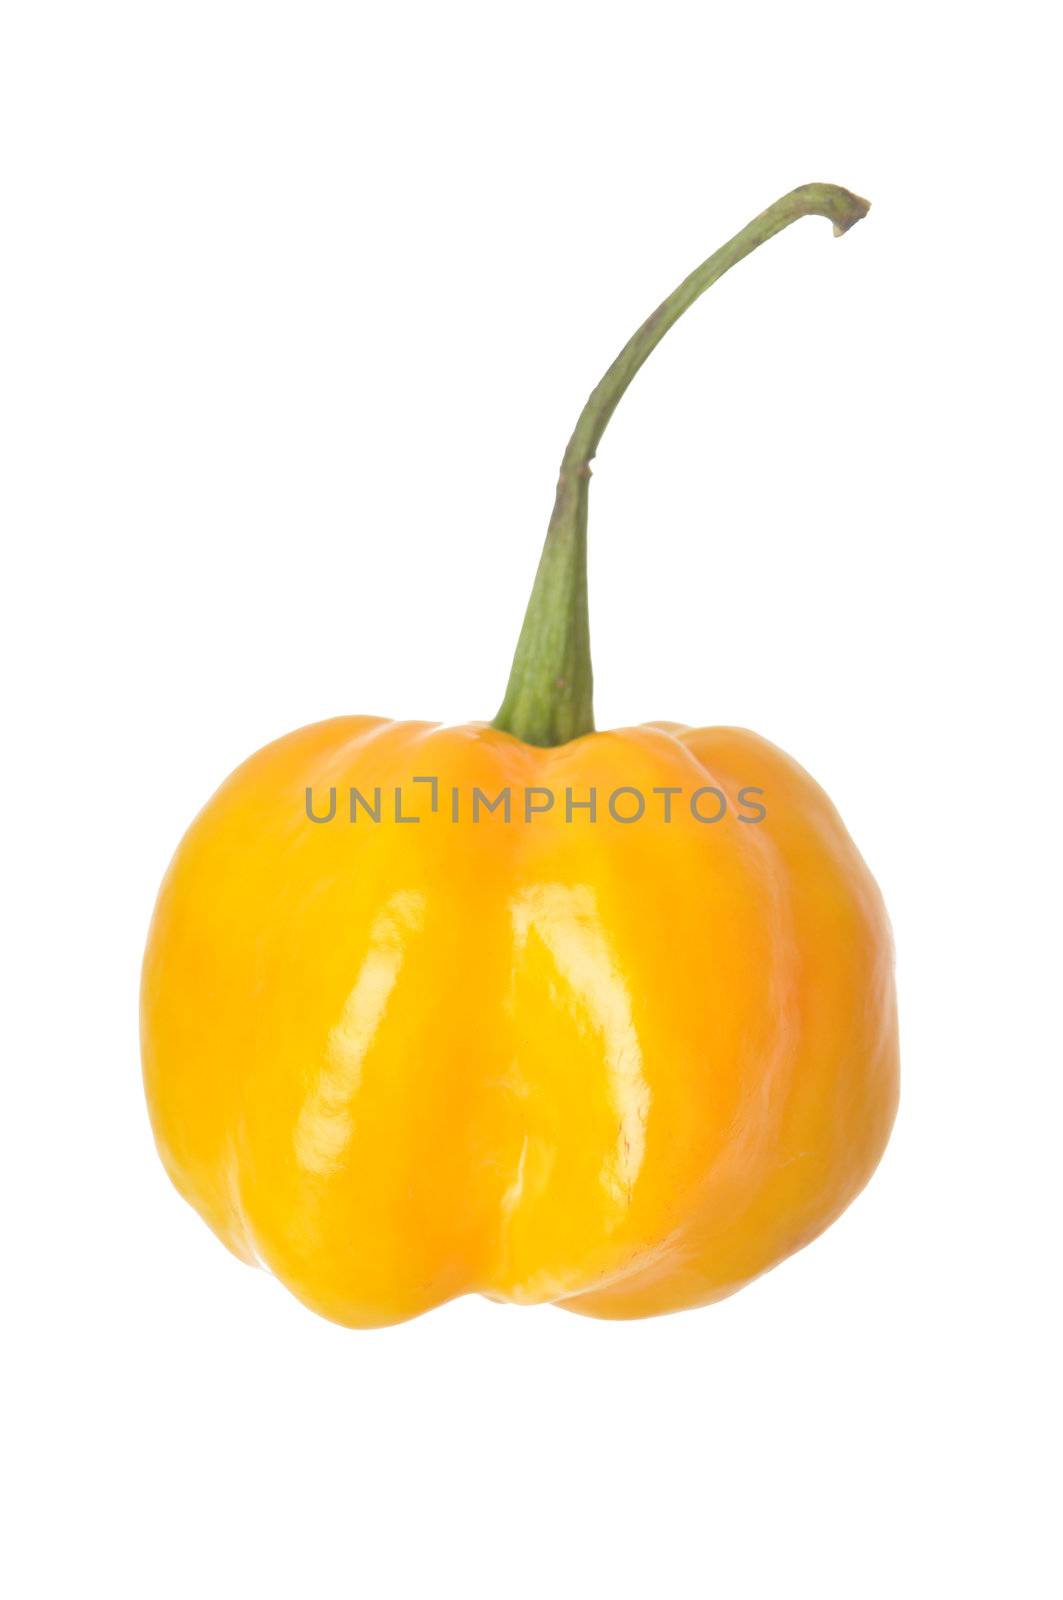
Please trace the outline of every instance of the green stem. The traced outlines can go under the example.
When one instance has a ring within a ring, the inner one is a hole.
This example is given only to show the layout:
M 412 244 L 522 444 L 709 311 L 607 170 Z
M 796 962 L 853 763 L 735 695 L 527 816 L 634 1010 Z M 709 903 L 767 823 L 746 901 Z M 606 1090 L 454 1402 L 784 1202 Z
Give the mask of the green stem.
M 532 745 L 555 746 L 593 731 L 592 676 L 587 598 L 586 547 L 590 466 L 607 425 L 630 382 L 665 334 L 697 298 L 735 264 L 800 217 L 817 214 L 831 221 L 838 236 L 866 215 L 870 203 L 837 186 L 811 183 L 796 189 L 770 206 L 686 278 L 635 333 L 589 397 L 564 454 L 548 532 L 518 643 L 505 697 L 493 725 Z

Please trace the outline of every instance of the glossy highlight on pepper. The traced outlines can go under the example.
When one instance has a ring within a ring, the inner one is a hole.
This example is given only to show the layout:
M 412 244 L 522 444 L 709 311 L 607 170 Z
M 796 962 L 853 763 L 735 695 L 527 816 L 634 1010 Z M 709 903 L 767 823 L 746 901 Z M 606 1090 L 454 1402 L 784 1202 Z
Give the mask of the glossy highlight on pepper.
M 607 732 L 593 731 L 584 563 L 589 462 L 620 394 L 668 326 L 726 267 L 801 214 L 827 214 L 841 232 L 868 209 L 846 191 L 813 184 L 778 202 L 693 274 L 632 340 L 589 401 L 566 455 L 551 525 L 503 707 L 495 722 L 448 726 L 351 715 L 303 728 L 260 750 L 231 775 L 189 828 L 164 879 L 150 930 L 142 979 L 142 1049 L 147 1098 L 159 1151 L 174 1184 L 239 1258 L 268 1268 L 314 1311 L 355 1328 L 395 1323 L 464 1293 L 621 1319 L 703 1305 L 732 1292 L 819 1234 L 867 1182 L 887 1141 L 897 1102 L 897 1042 L 891 938 L 880 894 L 830 801 L 797 762 L 750 731 L 661 723 Z M 634 827 L 605 808 L 591 821 L 557 806 L 532 817 L 487 809 L 456 821 L 424 801 L 412 826 L 390 813 L 321 827 L 307 816 L 306 793 L 402 793 L 429 772 L 442 792 L 718 790 L 728 813 L 710 827 L 686 806 L 645 814 Z M 742 826 L 739 793 L 752 787 L 764 795 L 764 820 Z

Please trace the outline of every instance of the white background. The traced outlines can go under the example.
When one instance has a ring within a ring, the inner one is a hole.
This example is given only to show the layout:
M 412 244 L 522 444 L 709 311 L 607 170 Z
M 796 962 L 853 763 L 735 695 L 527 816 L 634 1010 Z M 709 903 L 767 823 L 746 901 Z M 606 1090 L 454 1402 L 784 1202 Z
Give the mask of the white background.
M 1060 240 L 1056 57 L 1042 5 L 653 5 L 58 4 L 12 0 L 0 40 L 5 728 L 3 1124 L 6 1434 L 12 1596 L 688 1594 L 844 1596 L 1058 1594 L 1058 1177 L 1060 1128 L 1057 627 Z M 461 720 L 495 711 L 533 572 L 564 440 L 586 393 L 634 326 L 698 261 L 777 195 L 808 179 L 842 182 L 873 199 L 871 217 L 838 242 L 823 221 L 804 221 L 719 283 L 666 341 L 629 393 L 599 455 L 591 508 L 592 617 L 601 727 L 657 717 L 749 724 L 793 752 L 831 792 L 884 889 L 898 942 L 905 1084 L 895 1137 L 870 1188 L 822 1240 L 725 1304 L 656 1321 L 614 1324 L 466 1300 L 394 1330 L 358 1335 L 317 1320 L 269 1279 L 234 1262 L 170 1188 L 153 1150 L 138 1080 L 138 960 L 157 882 L 183 826 L 236 761 L 285 729 L 345 710 Z

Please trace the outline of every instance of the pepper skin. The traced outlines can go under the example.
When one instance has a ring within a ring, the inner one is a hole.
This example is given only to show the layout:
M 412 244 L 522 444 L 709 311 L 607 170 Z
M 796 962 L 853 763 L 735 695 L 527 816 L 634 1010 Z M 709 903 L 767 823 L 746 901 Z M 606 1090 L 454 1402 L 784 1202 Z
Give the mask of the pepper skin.
M 159 1150 L 173 1182 L 237 1256 L 266 1266 L 313 1310 L 355 1328 L 393 1324 L 467 1292 L 522 1304 L 548 1302 L 599 1318 L 634 1318 L 702 1305 L 729 1294 L 809 1241 L 846 1207 L 870 1176 L 886 1144 L 897 1104 L 897 1038 L 890 930 L 878 890 L 828 798 L 794 761 L 750 731 L 662 724 L 594 732 L 586 576 L 589 465 L 618 400 L 661 336 L 720 274 L 800 216 L 825 215 L 841 234 L 867 213 L 867 202 L 833 185 L 807 185 L 776 202 L 697 269 L 635 334 L 588 400 L 563 458 L 553 514 L 502 706 L 494 722 L 449 726 L 348 716 L 301 729 L 262 749 L 230 777 L 190 827 L 165 877 L 149 935 L 142 980 L 142 1054 L 148 1105 Z
M 165 879 L 150 935 L 143 981 L 144 1069 L 156 1139 L 173 1182 L 239 1257 L 264 1263 L 310 1307 L 359 1328 L 399 1321 L 467 1291 L 621 1319 L 703 1304 L 728 1294 L 820 1233 L 867 1181 L 888 1139 L 898 1090 L 890 931 L 877 889 L 828 798 L 796 763 L 749 731 L 656 725 L 587 736 L 555 749 L 537 749 L 483 724 L 451 728 L 350 717 L 310 726 L 269 746 L 236 771 L 192 825 Z M 546 814 L 450 819 L 449 791 L 466 804 L 475 785 L 488 796 L 529 786 L 600 796 L 596 821 L 559 803 Z M 659 807 L 632 824 L 613 821 L 603 798 L 617 788 L 721 788 L 731 805 L 719 823 L 701 823 L 678 796 L 666 823 Z M 347 818 L 348 787 L 401 791 L 414 824 Z M 331 785 L 341 797 L 331 824 L 309 823 L 303 799 L 308 784 L 322 805 Z M 739 823 L 738 788 L 763 788 L 764 822 Z M 416 774 L 439 775 L 440 810 L 410 784 Z

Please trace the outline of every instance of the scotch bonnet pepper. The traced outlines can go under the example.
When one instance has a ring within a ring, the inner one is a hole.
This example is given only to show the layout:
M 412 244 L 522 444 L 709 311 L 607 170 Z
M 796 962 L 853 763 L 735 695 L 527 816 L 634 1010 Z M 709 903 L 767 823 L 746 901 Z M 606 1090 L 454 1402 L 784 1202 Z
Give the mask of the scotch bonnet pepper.
M 779 200 L 694 272 L 636 333 L 590 397 L 564 455 L 552 518 L 505 696 L 495 722 L 452 727 L 350 715 L 303 728 L 266 747 L 234 772 L 191 825 L 164 878 L 148 940 L 142 981 L 142 1066 L 160 1156 L 176 1186 L 238 1257 L 267 1267 L 316 1312 L 357 1328 L 395 1323 L 464 1293 L 618 1319 L 647 1316 L 721 1299 L 811 1240 L 847 1207 L 879 1161 L 895 1114 L 898 1068 L 891 939 L 880 893 L 829 800 L 800 765 L 745 729 L 658 724 L 594 732 L 586 585 L 589 466 L 612 412 L 636 371 L 683 311 L 733 264 L 800 216 L 825 215 L 840 234 L 865 215 L 868 204 L 836 186 L 808 185 Z M 659 799 L 632 823 L 630 793 L 673 796 L 667 819 Z M 504 791 L 549 793 L 552 805 L 502 807 Z

